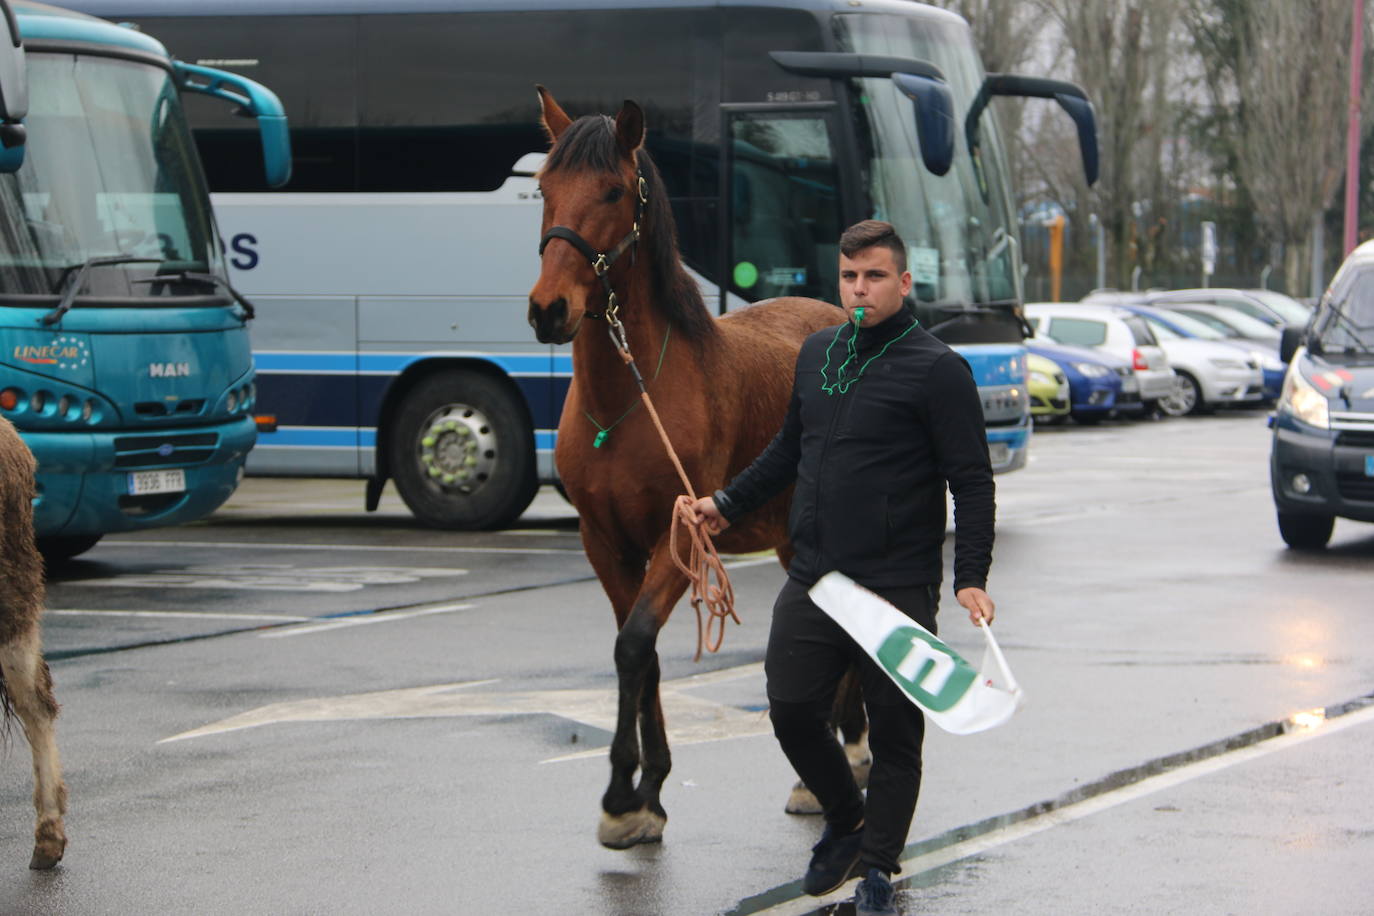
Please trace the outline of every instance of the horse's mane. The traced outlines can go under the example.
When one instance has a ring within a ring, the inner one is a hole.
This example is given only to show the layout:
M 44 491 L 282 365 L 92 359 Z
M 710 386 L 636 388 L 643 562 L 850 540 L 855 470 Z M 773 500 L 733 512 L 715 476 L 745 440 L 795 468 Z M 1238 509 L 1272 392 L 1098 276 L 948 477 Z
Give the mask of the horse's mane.
M 675 224 L 667 192 L 656 166 L 645 149 L 637 151 L 637 163 L 647 185 L 648 200 L 645 206 L 638 256 L 649 258 L 652 295 L 670 323 L 689 339 L 702 340 L 711 338 L 718 333 L 716 324 L 706 307 L 698 285 L 684 269 L 678 250 Z M 545 162 L 544 171 L 551 172 L 566 168 L 618 173 L 621 154 L 616 138 L 614 120 L 604 115 L 587 115 L 573 122 L 556 141 Z

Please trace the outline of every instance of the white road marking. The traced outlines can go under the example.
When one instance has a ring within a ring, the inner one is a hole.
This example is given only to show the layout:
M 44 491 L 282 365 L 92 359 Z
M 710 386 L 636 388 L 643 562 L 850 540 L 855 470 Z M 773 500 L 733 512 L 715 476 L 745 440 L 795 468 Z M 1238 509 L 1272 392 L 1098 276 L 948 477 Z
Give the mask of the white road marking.
M 300 622 L 309 621 L 316 618 L 287 615 L 261 614 L 213 613 L 190 611 L 138 611 L 81 609 L 48 609 L 46 615 L 90 615 L 157 618 L 161 617 L 278 622 Z
M 1307 742 L 1374 721 L 1374 705 L 1322 723 L 1185 765 L 1073 804 L 1058 808 L 998 830 L 923 855 L 902 859 L 903 877 L 909 878 L 1029 836 L 1058 827 L 1223 770 L 1301 745 Z M 794 899 L 754 913 L 773 916 L 801 916 L 815 912 L 824 905 L 847 900 L 852 894 L 853 881 L 846 888 L 821 898 L 807 897 Z
M 370 544 L 334 544 L 190 541 L 153 540 L 107 538 L 102 542 L 103 546 L 137 547 L 150 546 L 169 548 L 209 548 L 231 550 L 251 550 L 352 551 L 394 552 L 415 553 L 460 553 L 528 555 L 580 555 L 584 553 L 582 547 L 572 548 L 475 547 L 459 546 L 448 547 L 380 545 Z
M 190 566 L 103 578 L 72 580 L 67 585 L 102 587 L 183 588 L 209 588 L 256 591 L 293 591 L 338 593 L 356 591 L 370 585 L 410 584 L 425 579 L 458 577 L 469 573 L 464 569 L 410 567 L 354 566 L 340 567 L 299 567 L 288 564 L 230 564 Z
M 406 611 L 392 612 L 388 611 L 352 616 L 321 623 L 309 624 L 260 634 L 260 638 L 270 639 L 309 635 L 346 628 L 392 622 L 443 613 L 448 613 L 473 608 L 473 604 L 453 604 Z
M 514 714 L 553 714 L 606 731 L 615 730 L 618 696 L 615 688 L 532 691 L 466 692 L 468 688 L 495 683 L 490 681 L 456 683 L 277 703 L 164 739 L 161 743 L 236 731 L 275 723 L 474 716 L 506 716 Z M 688 690 L 740 678 L 762 676 L 762 664 L 752 664 L 663 682 L 660 691 L 671 744 L 690 744 L 772 734 L 766 712 L 746 710 L 687 695 Z M 554 758 L 546 762 L 606 756 L 606 748 L 594 752 Z

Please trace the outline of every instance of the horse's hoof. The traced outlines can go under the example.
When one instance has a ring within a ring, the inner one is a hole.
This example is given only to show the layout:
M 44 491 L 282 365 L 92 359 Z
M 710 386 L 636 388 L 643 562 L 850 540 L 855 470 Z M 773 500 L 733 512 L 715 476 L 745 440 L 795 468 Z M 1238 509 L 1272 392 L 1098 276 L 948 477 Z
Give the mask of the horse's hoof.
M 50 870 L 60 862 L 64 854 L 65 842 L 60 844 L 44 843 L 35 846 L 29 866 L 33 870 Z
M 785 813 L 799 815 L 817 815 L 823 813 L 823 809 L 817 798 L 802 782 L 798 781 L 792 790 L 785 807 Z
M 667 818 L 644 808 L 621 815 L 612 815 L 603 811 L 598 829 L 598 839 L 601 844 L 612 849 L 626 849 L 639 844 L 661 842 Z

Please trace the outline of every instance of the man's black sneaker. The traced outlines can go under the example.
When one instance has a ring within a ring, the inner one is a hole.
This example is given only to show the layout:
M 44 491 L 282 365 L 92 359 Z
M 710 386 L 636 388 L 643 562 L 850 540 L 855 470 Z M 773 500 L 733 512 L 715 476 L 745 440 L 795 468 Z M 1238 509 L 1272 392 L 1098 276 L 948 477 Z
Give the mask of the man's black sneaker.
M 811 896 L 822 896 L 835 890 L 848 880 L 858 867 L 863 834 L 862 827 L 850 833 L 839 834 L 828 824 L 821 839 L 813 848 L 813 854 L 803 881 L 803 890 Z
M 855 916 L 899 916 L 895 906 L 895 892 L 886 875 L 877 869 L 870 869 L 867 876 L 857 885 L 855 897 Z

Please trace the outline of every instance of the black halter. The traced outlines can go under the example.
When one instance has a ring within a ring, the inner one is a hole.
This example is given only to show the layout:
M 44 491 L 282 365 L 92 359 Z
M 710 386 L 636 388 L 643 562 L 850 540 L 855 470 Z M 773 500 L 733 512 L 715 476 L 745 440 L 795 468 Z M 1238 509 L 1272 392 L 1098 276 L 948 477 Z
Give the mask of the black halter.
M 647 197 L 647 184 L 641 171 L 637 171 L 635 216 L 631 231 L 615 246 L 607 252 L 598 252 L 573 229 L 563 226 L 552 226 L 541 238 L 538 251 L 541 258 L 550 240 L 562 239 L 575 247 L 587 259 L 601 283 L 606 294 L 607 302 L 605 309 L 599 314 L 587 311 L 585 316 L 596 319 L 604 319 L 608 313 L 614 318 L 617 300 L 609 279 L 609 269 L 627 250 L 631 252 L 631 263 L 634 264 L 634 251 L 641 232 L 641 224 Z

